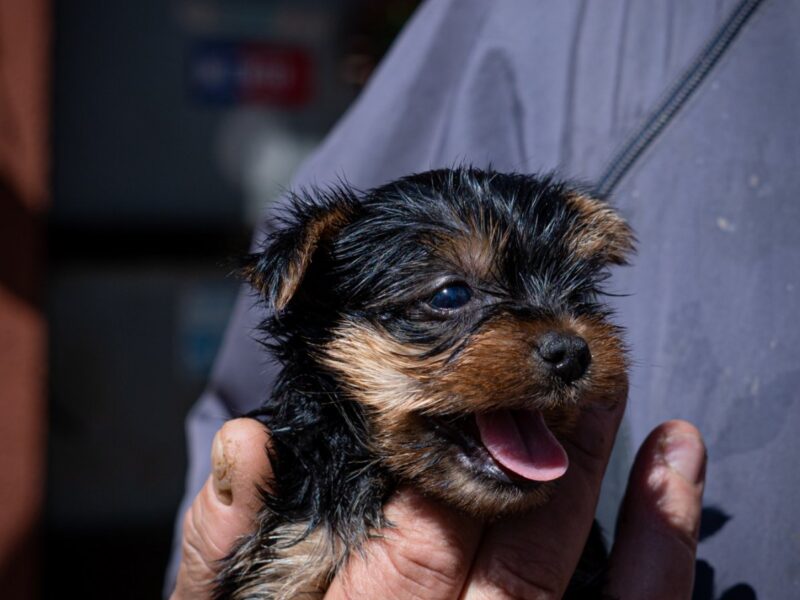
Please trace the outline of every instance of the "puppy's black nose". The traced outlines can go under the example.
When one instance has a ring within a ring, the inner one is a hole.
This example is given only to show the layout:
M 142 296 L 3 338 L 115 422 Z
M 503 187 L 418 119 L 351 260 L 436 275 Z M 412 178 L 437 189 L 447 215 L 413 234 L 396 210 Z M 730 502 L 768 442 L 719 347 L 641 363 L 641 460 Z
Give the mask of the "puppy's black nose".
M 591 361 L 591 355 L 588 345 L 584 339 L 580 336 L 550 331 L 541 336 L 537 350 L 538 354 L 552 373 L 567 383 L 571 383 L 584 375 Z

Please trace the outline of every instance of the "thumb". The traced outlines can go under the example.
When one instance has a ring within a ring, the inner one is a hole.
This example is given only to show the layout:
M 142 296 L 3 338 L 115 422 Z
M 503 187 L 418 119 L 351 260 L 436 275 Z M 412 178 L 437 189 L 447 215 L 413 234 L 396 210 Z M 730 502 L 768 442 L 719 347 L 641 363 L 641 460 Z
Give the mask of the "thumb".
M 696 549 L 705 476 L 706 453 L 700 432 L 690 423 L 683 421 L 670 421 L 659 426 L 648 436 L 636 458 L 618 523 L 616 539 L 610 560 L 609 590 L 614 598 L 647 598 L 651 600 L 691 598 L 692 592 Z
M 170 600 L 196 599 L 201 600 L 211 598 L 214 578 L 218 570 L 218 561 L 228 555 L 239 537 L 251 531 L 260 506 L 257 485 L 269 480 L 272 474 L 265 448 L 269 440 L 268 433 L 259 422 L 249 419 L 237 419 L 226 423 L 216 434 L 212 444 L 212 473 L 188 510 L 183 520 L 182 556 L 175 589 Z

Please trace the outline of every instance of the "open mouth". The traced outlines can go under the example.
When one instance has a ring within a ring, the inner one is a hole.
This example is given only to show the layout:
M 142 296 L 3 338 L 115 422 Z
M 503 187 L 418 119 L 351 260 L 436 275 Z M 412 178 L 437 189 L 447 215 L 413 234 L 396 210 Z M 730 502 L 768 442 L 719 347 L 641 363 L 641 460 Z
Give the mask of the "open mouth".
M 485 413 L 464 416 L 454 419 L 429 419 L 437 433 L 455 445 L 459 450 L 458 459 L 469 469 L 479 474 L 501 482 L 524 486 L 550 481 L 560 477 L 567 471 L 568 459 L 565 450 L 547 426 L 540 410 L 518 410 L 504 409 Z

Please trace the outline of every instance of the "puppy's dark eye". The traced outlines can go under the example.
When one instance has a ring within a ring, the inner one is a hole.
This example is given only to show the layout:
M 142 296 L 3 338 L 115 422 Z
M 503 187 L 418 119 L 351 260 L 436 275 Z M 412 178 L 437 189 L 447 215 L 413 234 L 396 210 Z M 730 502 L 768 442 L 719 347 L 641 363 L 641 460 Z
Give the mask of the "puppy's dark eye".
M 430 306 L 436 309 L 443 310 L 452 310 L 460 308 L 467 304 L 472 297 L 472 290 L 465 284 L 454 283 L 456 284 L 449 284 L 439 289 L 429 301 Z

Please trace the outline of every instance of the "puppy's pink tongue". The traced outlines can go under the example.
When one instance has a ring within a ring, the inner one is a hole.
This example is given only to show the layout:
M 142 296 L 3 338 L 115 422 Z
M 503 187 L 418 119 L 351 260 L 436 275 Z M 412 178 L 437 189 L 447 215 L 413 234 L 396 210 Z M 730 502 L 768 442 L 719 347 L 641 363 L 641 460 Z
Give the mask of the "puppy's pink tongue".
M 548 428 L 540 411 L 500 410 L 488 413 L 475 415 L 482 442 L 495 460 L 508 470 L 526 479 L 536 481 L 549 481 L 559 478 L 566 472 L 568 465 L 568 458 L 564 449 Z

